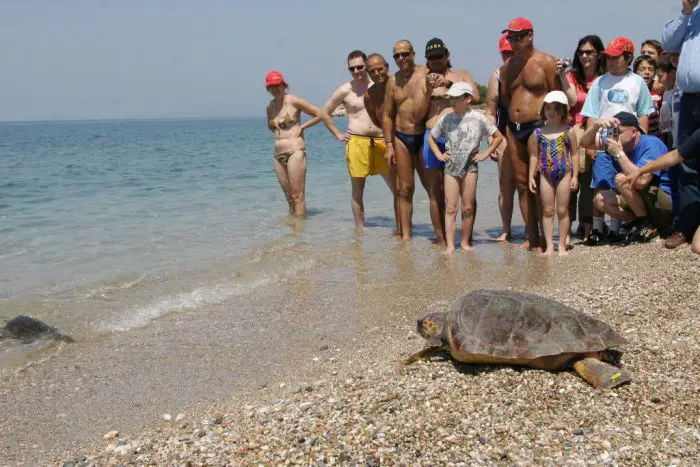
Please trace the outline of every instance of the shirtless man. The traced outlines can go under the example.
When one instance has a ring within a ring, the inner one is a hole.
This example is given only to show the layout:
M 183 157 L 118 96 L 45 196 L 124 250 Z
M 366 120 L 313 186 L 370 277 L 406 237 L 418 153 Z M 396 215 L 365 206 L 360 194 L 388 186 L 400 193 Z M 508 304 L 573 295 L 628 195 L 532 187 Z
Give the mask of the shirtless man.
M 385 144 L 382 135 L 381 125 L 376 124 L 366 110 L 364 96 L 370 85 L 366 62 L 366 56 L 362 51 L 356 50 L 348 54 L 347 63 L 352 79 L 337 89 L 323 107 L 324 111 L 330 115 L 342 103 L 346 108 L 348 120 L 348 128 L 346 132 L 346 148 L 345 152 L 352 188 L 352 199 L 351 204 L 356 227 L 360 229 L 364 227 L 364 207 L 363 200 L 366 178 L 370 175 L 382 175 L 393 194 L 396 191 L 394 181 L 390 179 L 388 166 L 384 158 Z
M 389 77 L 389 65 L 382 55 L 375 53 L 368 56 L 366 63 L 368 74 L 374 84 L 367 89 L 364 95 L 364 104 L 367 112 L 372 121 L 376 126 L 381 128 L 383 116 L 386 87 Z M 401 230 L 398 211 L 398 199 L 396 189 L 396 183 L 397 179 L 396 166 L 392 164 L 389 167 L 389 177 L 392 184 L 394 211 L 396 226 L 396 234 L 401 237 Z
M 427 141 L 430 131 L 438 122 L 443 115 L 453 112 L 452 99 L 446 94 L 452 83 L 461 81 L 469 83 L 473 89 L 477 89 L 471 74 L 466 70 L 456 70 L 452 68 L 449 52 L 445 44 L 441 39 L 433 38 L 426 44 L 425 55 L 428 70 L 427 81 L 428 92 L 430 98 L 423 144 L 422 159 L 428 190 L 431 217 L 436 234 L 438 246 L 445 246 L 444 224 L 445 212 L 444 182 L 443 178 L 444 162 L 440 161 L 432 151 Z M 476 92 L 472 99 L 472 105 L 480 103 L 480 96 Z M 440 138 L 437 142 L 441 151 L 445 152 L 444 139 Z
M 413 196 L 415 188 L 414 168 L 418 171 L 419 176 L 424 187 L 428 192 L 428 187 L 421 158 L 421 152 L 425 129 L 425 119 L 429 103 L 426 80 L 427 69 L 415 66 L 415 54 L 412 44 L 406 40 L 401 40 L 393 47 L 393 55 L 399 70 L 396 74 L 390 77 L 386 87 L 384 104 L 383 131 L 387 144 L 385 158 L 389 164 L 396 164 L 398 179 L 398 189 L 400 229 L 401 238 L 408 241 L 411 237 L 413 206 Z M 433 225 L 442 225 L 440 219 L 433 217 Z
M 513 50 L 513 57 L 501 67 L 501 94 L 503 102 L 508 111 L 508 127 L 506 137 L 512 163 L 522 213 L 528 236 L 522 248 L 541 248 L 539 232 L 536 197 L 528 189 L 528 165 L 529 159 L 527 145 L 528 138 L 535 129 L 544 126 L 544 121 L 540 113 L 544 97 L 549 91 L 562 90 L 562 82 L 558 76 L 556 59 L 534 48 L 533 41 L 534 32 L 532 24 L 529 20 L 519 17 L 510 22 L 504 33 Z

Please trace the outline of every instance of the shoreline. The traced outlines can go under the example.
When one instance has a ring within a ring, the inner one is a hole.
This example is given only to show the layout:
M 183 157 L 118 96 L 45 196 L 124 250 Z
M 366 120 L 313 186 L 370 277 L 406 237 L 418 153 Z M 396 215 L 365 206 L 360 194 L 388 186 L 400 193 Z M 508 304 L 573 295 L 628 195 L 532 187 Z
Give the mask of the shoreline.
M 555 260 L 547 278 L 512 288 L 554 298 L 611 324 L 629 342 L 623 349 L 622 364 L 633 374 L 633 383 L 611 391 L 596 391 L 571 372 L 556 373 L 500 367 L 469 367 L 445 361 L 418 363 L 408 368 L 404 376 L 395 375 L 396 359 L 422 348 L 423 342 L 413 331 L 415 319 L 424 313 L 426 306 L 432 310 L 450 306 L 451 300 L 410 293 L 402 303 L 385 304 L 386 310 L 350 332 L 345 342 L 317 342 L 314 354 L 271 379 L 265 387 L 210 404 L 202 403 L 189 409 L 182 420 L 144 422 L 144 428 L 107 440 L 96 438 L 93 445 L 69 449 L 52 460 L 58 465 L 158 465 L 190 462 L 201 465 L 301 462 L 394 464 L 491 463 L 520 464 L 556 462 L 691 465 L 700 461 L 700 376 L 696 369 L 700 359 L 698 310 L 700 306 L 700 261 L 686 248 L 669 252 L 659 241 L 622 248 L 576 246 L 565 260 Z M 453 294 L 455 298 L 471 290 L 466 280 L 464 289 Z M 556 285 L 551 283 L 551 274 L 559 274 Z

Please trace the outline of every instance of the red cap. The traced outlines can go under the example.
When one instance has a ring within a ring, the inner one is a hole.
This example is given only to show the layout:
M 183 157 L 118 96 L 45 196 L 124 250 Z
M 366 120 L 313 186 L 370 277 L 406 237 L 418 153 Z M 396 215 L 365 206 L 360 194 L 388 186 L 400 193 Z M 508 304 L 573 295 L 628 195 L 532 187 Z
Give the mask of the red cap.
M 267 87 L 279 85 L 285 83 L 283 76 L 280 71 L 271 71 L 266 74 L 265 82 L 266 82 L 265 86 Z
M 509 23 L 507 28 L 502 31 L 502 33 L 527 31 L 534 30 L 532 23 L 528 19 L 521 17 L 517 17 Z
M 499 47 L 499 51 L 500 53 L 507 52 L 512 52 L 513 50 L 511 45 L 507 40 L 507 34 L 504 33 L 500 38 L 498 43 Z
M 615 57 L 620 55 L 626 52 L 634 54 L 634 45 L 633 41 L 626 37 L 618 37 L 609 42 L 609 43 L 603 52 L 604 54 Z

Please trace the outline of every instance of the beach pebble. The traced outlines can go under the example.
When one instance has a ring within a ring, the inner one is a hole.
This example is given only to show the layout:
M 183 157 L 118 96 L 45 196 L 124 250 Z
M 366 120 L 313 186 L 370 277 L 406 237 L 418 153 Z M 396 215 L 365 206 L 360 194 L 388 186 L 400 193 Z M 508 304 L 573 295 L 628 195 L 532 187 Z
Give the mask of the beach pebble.
M 161 417 L 166 421 L 170 421 L 172 419 L 172 415 L 167 413 L 166 413 Z
M 185 415 L 181 413 L 176 415 L 175 420 L 177 422 L 179 422 L 185 419 Z
M 114 430 L 107 432 L 103 437 L 103 439 L 108 440 L 114 439 L 118 437 L 119 436 L 119 432 L 115 430 Z

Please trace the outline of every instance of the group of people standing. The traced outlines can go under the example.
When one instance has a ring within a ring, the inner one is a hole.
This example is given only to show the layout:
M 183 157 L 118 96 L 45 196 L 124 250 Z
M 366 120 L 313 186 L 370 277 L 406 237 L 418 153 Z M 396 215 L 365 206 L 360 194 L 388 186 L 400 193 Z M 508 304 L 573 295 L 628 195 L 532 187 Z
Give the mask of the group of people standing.
M 407 39 L 396 42 L 392 54 L 399 71 L 390 76 L 388 63 L 382 55 L 352 51 L 346 60 L 352 79 L 339 87 L 321 109 L 287 92 L 288 87 L 280 72 L 269 72 L 265 84 L 273 98 L 267 109 L 269 126 L 275 135 L 275 168 L 292 214 L 304 215 L 304 179 L 306 167 L 303 130 L 322 121 L 339 141 L 343 142 L 352 186 L 352 209 L 357 227 L 364 225 L 363 194 L 367 175 L 383 175 L 393 196 L 397 235 L 407 241 L 411 236 L 416 171 L 430 201 L 430 214 L 437 244 L 450 253 L 455 250 L 456 214 L 462 212 L 462 249 L 470 249 L 476 206 L 478 164 L 491 158 L 499 163 L 499 202 L 504 230 L 498 240 L 510 240 L 514 196 L 517 191 L 527 232 L 524 248 L 540 248 L 544 254 L 554 254 L 554 213 L 559 217 L 559 254 L 565 255 L 572 236 L 571 223 L 578 214 L 579 227 L 575 234 L 588 245 L 626 241 L 648 241 L 661 233 L 668 233 L 667 247 L 674 247 L 693 237 L 693 251 L 700 251 L 700 234 L 694 233 L 700 222 L 700 198 L 693 149 L 683 142 L 693 133 L 686 129 L 699 124 L 696 97 L 687 87 L 700 85 L 700 80 L 676 84 L 676 68 L 680 65 L 678 77 L 700 73 L 686 69 L 693 61 L 683 55 L 699 51 L 683 44 L 696 38 L 700 20 L 693 2 L 683 0 L 683 15 L 669 24 L 663 38 L 668 54 L 657 40 L 644 41 L 641 56 L 634 60 L 634 43 L 625 37 L 614 38 L 605 48 L 599 36 L 589 35 L 579 40 L 573 60 L 557 59 L 534 48 L 534 25 L 525 18 L 515 18 L 505 29 L 498 45 L 504 64 L 493 73 L 488 88 L 485 113 L 470 107 L 481 100 L 472 76 L 467 70 L 453 69 L 445 42 L 435 37 L 425 45 L 426 67 L 416 64 L 414 47 Z M 347 110 L 348 130 L 341 133 L 329 116 L 342 103 Z M 312 118 L 302 125 L 300 112 L 308 113 Z M 488 147 L 481 153 L 482 139 L 488 140 Z M 670 148 L 680 145 L 679 150 L 664 156 Z M 668 169 L 680 161 L 680 168 Z

